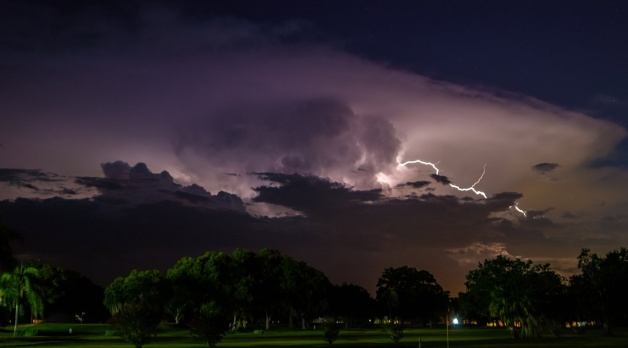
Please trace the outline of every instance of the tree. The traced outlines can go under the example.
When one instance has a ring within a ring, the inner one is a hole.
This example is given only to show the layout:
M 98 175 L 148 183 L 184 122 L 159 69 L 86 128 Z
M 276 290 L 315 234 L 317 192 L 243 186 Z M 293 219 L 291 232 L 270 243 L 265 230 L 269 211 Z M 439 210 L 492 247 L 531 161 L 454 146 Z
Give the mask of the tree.
M 23 263 L 24 267 L 30 267 L 37 269 L 39 276 L 37 282 L 39 293 L 45 303 L 49 304 L 53 304 L 62 294 L 61 286 L 65 276 L 64 275 L 63 269 L 46 264 L 40 259 L 35 258 L 33 259 L 25 260 Z
M 284 257 L 282 264 L 283 275 L 282 278 L 282 291 L 285 301 L 285 306 L 288 311 L 290 327 L 294 326 L 292 320 L 295 315 L 301 318 L 301 325 L 302 329 L 306 329 L 306 319 L 310 316 L 320 313 L 327 307 L 326 299 L 331 286 L 331 284 L 328 279 L 323 273 L 316 269 L 311 267 L 304 262 L 298 262 L 288 257 Z
M 105 290 L 104 303 L 107 308 L 114 314 L 123 308 L 124 305 L 130 303 L 142 303 L 147 306 L 151 306 L 159 310 L 163 310 L 165 299 L 169 297 L 167 293 L 168 289 L 158 270 L 148 270 L 144 271 L 132 270 L 127 277 L 117 277 Z
M 66 320 L 71 318 L 76 319 L 77 314 L 85 322 L 104 322 L 109 317 L 109 313 L 107 309 L 104 305 L 104 290 L 101 286 L 94 284 L 91 280 L 77 272 L 70 270 L 62 269 L 62 278 L 58 285 L 58 296 L 53 303 L 46 307 L 47 316 L 55 315 L 64 317 Z
M 156 333 L 164 312 L 165 299 L 169 297 L 165 283 L 159 272 L 155 270 L 143 271 L 134 270 L 126 277 L 116 278 L 105 290 L 105 306 L 113 313 L 109 324 L 114 331 L 126 341 L 138 348 L 149 342 Z
M 612 326 L 617 319 L 627 319 L 623 317 L 628 309 L 628 299 L 625 295 L 625 292 L 628 287 L 628 249 L 624 248 L 607 253 L 605 257 L 601 257 L 587 249 L 583 249 L 578 258 L 578 266 L 582 271 L 582 275 L 585 281 L 589 283 L 595 292 L 594 302 L 602 317 L 605 332 L 610 336 L 612 333 Z
M 376 297 L 378 302 L 384 305 L 391 320 L 396 316 L 400 321 L 411 320 L 419 320 L 425 325 L 433 319 L 440 317 L 441 314 L 446 313 L 449 295 L 436 281 L 432 274 L 424 270 L 420 270 L 406 266 L 396 268 L 386 268 L 379 279 L 377 285 Z
M 192 336 L 200 340 L 207 342 L 208 347 L 215 347 L 216 344 L 222 340 L 229 327 L 229 322 L 227 316 L 215 302 L 209 302 L 202 305 L 195 317 L 189 325 Z
M 195 299 L 199 297 L 202 290 L 200 287 L 201 282 L 195 270 L 195 259 L 191 257 L 185 257 L 175 262 L 177 263 L 166 272 L 166 280 L 171 289 L 171 295 L 166 305 L 166 311 L 170 317 L 174 319 L 175 324 L 180 324 L 185 317 L 191 313 L 192 307 Z
M 356 320 L 360 319 L 365 320 L 369 318 L 374 312 L 375 306 L 375 302 L 368 292 L 368 291 L 357 285 L 344 283 L 341 285 L 337 285 L 333 287 L 331 297 L 330 309 L 333 314 L 344 319 L 346 329 L 354 325 Z
M 286 309 L 291 323 L 295 314 L 301 316 L 303 328 L 307 317 L 320 312 L 325 306 L 328 291 L 331 285 L 323 273 L 302 262 L 298 262 L 275 250 L 263 249 L 256 253 L 241 249 L 236 249 L 229 255 L 218 252 L 208 252 L 196 258 L 182 258 L 168 271 L 166 277 L 172 292 L 167 303 L 167 311 L 177 322 L 183 317 L 194 318 L 198 316 L 200 306 L 209 303 L 219 303 L 222 311 L 229 312 L 233 315 L 232 330 L 244 326 L 247 319 L 258 313 L 264 313 L 266 320 L 266 329 L 270 329 L 270 318 L 281 309 Z M 112 297 L 117 297 L 116 293 L 121 286 L 114 282 L 111 286 Z
M 44 302 L 41 293 L 41 288 L 37 285 L 40 278 L 40 274 L 37 268 L 20 265 L 15 268 L 12 272 L 2 274 L 0 278 L 0 287 L 3 303 L 12 305 L 15 310 L 14 334 L 17 333 L 19 311 L 21 302 L 25 299 L 30 306 L 32 312 L 35 317 L 43 316 Z
M 259 294 L 259 283 L 261 279 L 259 263 L 255 253 L 244 249 L 236 249 L 231 253 L 230 258 L 229 274 L 231 287 L 233 314 L 232 330 L 235 331 L 241 328 L 246 330 L 247 321 L 247 317 L 250 316 L 256 302 L 260 301 Z
M 579 323 L 594 320 L 598 322 L 603 322 L 603 320 L 598 305 L 599 301 L 596 300 L 597 293 L 590 282 L 586 280 L 583 274 L 579 274 L 570 276 L 567 291 L 566 300 L 569 305 L 565 307 L 565 313 L 569 322 L 577 322 Z M 578 326 L 576 331 L 581 332 L 585 331 L 586 326 Z
M 265 314 L 265 329 L 269 331 L 272 315 L 279 311 L 283 302 L 282 285 L 285 281 L 283 277 L 282 264 L 287 256 L 276 250 L 268 249 L 262 249 L 256 255 L 257 260 L 259 267 L 257 274 L 257 280 L 255 289 L 256 301 L 255 299 L 256 306 Z
M 186 315 L 191 319 L 198 311 L 202 304 L 212 302 L 220 303 L 224 310 L 232 310 L 234 301 L 232 295 L 233 284 L 231 274 L 231 258 L 226 254 L 219 252 L 207 252 L 196 258 L 186 257 L 181 259 L 171 268 L 167 272 L 166 278 L 172 290 L 167 303 L 167 312 L 174 317 L 177 323 Z
M 112 330 L 114 330 L 123 340 L 132 344 L 137 348 L 140 348 L 151 341 L 151 340 L 157 333 L 158 326 L 161 320 L 161 313 L 154 307 L 141 302 L 135 303 L 126 303 L 120 306 L 116 312 L 112 316 L 109 323 Z
M 475 306 L 481 314 L 488 312 L 491 317 L 497 318 L 506 324 L 512 331 L 514 337 L 524 337 L 530 335 L 540 335 L 542 329 L 548 329 L 556 333 L 562 319 L 561 310 L 566 288 L 561 277 L 551 270 L 548 264 L 536 265 L 531 261 L 523 261 L 519 259 L 511 259 L 500 255 L 493 259 L 488 259 L 479 264 L 478 268 L 469 272 L 466 277 L 467 294 L 462 297 L 464 302 L 474 298 L 479 301 Z M 520 323 L 520 331 L 515 327 Z

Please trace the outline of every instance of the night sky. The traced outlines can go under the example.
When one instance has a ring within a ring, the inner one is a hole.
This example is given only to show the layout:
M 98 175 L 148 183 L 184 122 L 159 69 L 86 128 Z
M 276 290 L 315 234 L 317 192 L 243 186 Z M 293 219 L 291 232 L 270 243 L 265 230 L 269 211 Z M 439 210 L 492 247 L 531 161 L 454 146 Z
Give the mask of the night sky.
M 429 271 L 453 296 L 464 289 L 464 275 L 486 258 L 505 255 L 549 263 L 565 277 L 577 271 L 576 258 L 583 247 L 601 254 L 628 244 L 628 3 L 622 1 L 275 1 L 0 1 L 0 220 L 24 234 L 25 242 L 14 246 L 19 257 L 33 257 L 78 271 L 103 285 L 135 268 L 165 270 L 180 258 L 214 250 L 276 248 L 321 270 L 335 283 L 352 282 L 372 291 L 384 268 L 406 265 Z

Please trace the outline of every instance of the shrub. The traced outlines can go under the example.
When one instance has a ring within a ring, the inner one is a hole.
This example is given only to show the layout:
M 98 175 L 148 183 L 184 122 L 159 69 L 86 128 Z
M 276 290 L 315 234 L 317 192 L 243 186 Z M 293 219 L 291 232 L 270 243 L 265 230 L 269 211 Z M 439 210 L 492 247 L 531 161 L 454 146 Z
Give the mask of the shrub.
M 210 302 L 202 305 L 199 312 L 190 324 L 190 332 L 192 336 L 200 340 L 207 342 L 208 347 L 215 347 L 216 344 L 221 341 L 229 328 L 229 323 L 219 307 L 215 302 Z
M 331 344 L 337 339 L 340 330 L 338 325 L 336 323 L 332 322 L 325 322 L 323 325 L 323 334 L 325 341 Z
M 391 323 L 389 329 L 388 327 L 387 332 L 392 340 L 396 343 L 400 343 L 399 342 L 404 336 L 404 330 L 403 326 L 399 324 L 395 324 Z
M 112 315 L 110 322 L 110 328 L 115 331 L 116 335 L 120 336 L 127 342 L 133 344 L 136 348 L 140 348 L 145 344 L 149 343 L 153 337 L 157 334 L 158 326 L 161 321 L 161 313 L 153 308 L 142 303 L 135 303 L 131 304 L 125 304 L 119 311 Z

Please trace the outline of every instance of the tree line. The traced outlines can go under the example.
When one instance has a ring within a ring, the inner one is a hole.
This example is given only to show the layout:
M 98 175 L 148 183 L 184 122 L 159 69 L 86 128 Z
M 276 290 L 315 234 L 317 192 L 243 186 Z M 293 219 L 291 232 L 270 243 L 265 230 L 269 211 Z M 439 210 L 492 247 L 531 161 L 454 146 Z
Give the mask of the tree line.
M 228 331 L 257 329 L 270 330 L 273 322 L 304 329 L 312 325 L 322 325 L 330 334 L 336 331 L 332 324 L 343 322 L 345 327 L 372 325 L 375 318 L 389 326 L 392 339 L 401 339 L 403 325 L 427 325 L 446 322 L 454 315 L 483 324 L 498 321 L 511 330 L 514 337 L 539 336 L 544 333 L 560 334 L 566 322 L 582 323 L 593 322 L 601 323 L 606 333 L 612 334 L 614 327 L 628 324 L 628 297 L 624 293 L 628 286 L 628 249 L 622 248 L 600 256 L 584 248 L 577 259 L 580 273 L 567 278 L 560 276 L 547 264 L 537 264 L 532 261 L 500 256 L 483 261 L 466 275 L 466 291 L 453 299 L 428 271 L 406 266 L 384 269 L 378 280 L 374 299 L 362 286 L 351 284 L 332 285 L 324 273 L 277 250 L 263 249 L 256 252 L 240 249 L 227 253 L 209 251 L 199 257 L 183 257 L 163 274 L 156 270 L 133 270 L 127 276 L 117 278 L 103 290 L 78 273 L 49 265 L 35 259 L 18 263 L 11 254 L 10 242 L 20 236 L 0 224 L 0 266 L 3 270 L 0 280 L 0 317 L 6 325 L 10 320 L 16 332 L 20 317 L 34 319 L 62 314 L 65 320 L 109 321 L 113 330 L 139 347 L 153 336 L 159 322 L 166 321 L 188 327 L 192 334 L 213 345 Z
M 478 268 L 469 272 L 466 277 L 466 292 L 460 293 L 457 303 L 459 311 L 467 318 L 475 320 L 482 324 L 497 320 L 510 329 L 515 337 L 539 336 L 544 332 L 550 332 L 558 336 L 567 323 L 575 323 L 575 330 L 584 330 L 589 322 L 601 323 L 606 334 L 612 334 L 612 329 L 617 325 L 623 326 L 628 324 L 628 297 L 625 292 L 628 287 L 628 249 L 622 247 L 603 256 L 593 253 L 588 249 L 583 249 L 577 259 L 580 273 L 567 278 L 563 277 L 552 271 L 549 264 L 536 264 L 529 260 L 514 259 L 503 256 L 485 260 Z
M 198 257 L 183 257 L 162 276 L 157 270 L 133 271 L 127 276 L 115 279 L 105 290 L 105 304 L 112 314 L 111 322 L 120 335 L 130 342 L 142 342 L 153 333 L 160 320 L 188 326 L 192 334 L 208 342 L 210 346 L 218 342 L 225 332 L 250 329 L 251 323 L 258 323 L 256 327 L 270 330 L 273 321 L 292 327 L 308 328 L 314 325 L 320 325 L 331 332 L 338 321 L 342 321 L 345 327 L 373 325 L 373 320 L 379 313 L 397 320 L 426 322 L 438 319 L 447 307 L 449 293 L 444 291 L 429 272 L 405 266 L 385 269 L 377 285 L 377 295 L 374 300 L 363 287 L 352 284 L 332 285 L 324 273 L 277 250 L 263 249 L 256 252 L 236 248 L 231 254 L 209 251 Z M 124 332 L 139 321 L 135 318 L 144 318 L 142 326 Z
M 584 330 L 587 322 L 601 323 L 606 333 L 611 335 L 613 326 L 628 324 L 628 300 L 624 293 L 628 285 L 628 249 L 622 248 L 600 256 L 584 248 L 578 258 L 579 274 L 566 278 L 553 271 L 549 264 L 536 264 L 532 261 L 500 256 L 483 261 L 466 275 L 466 291 L 454 298 L 438 284 L 434 276 L 427 271 L 406 266 L 385 269 L 377 282 L 376 295 L 373 299 L 364 288 L 353 284 L 332 285 L 323 273 L 276 250 L 264 249 L 257 252 L 238 249 L 229 254 L 218 252 L 208 252 L 196 258 L 188 257 L 182 258 L 162 276 L 156 271 L 133 271 L 128 276 L 116 279 L 105 291 L 105 304 L 113 314 L 113 323 L 124 307 L 141 305 L 154 308 L 154 316 L 173 322 L 188 325 L 197 336 L 217 340 L 228 330 L 246 329 L 250 323 L 260 323 L 268 331 L 274 318 L 282 321 L 292 328 L 297 321 L 303 330 L 316 321 L 321 325 L 343 321 L 345 326 L 366 325 L 377 317 L 388 329 L 392 339 L 397 340 L 402 337 L 404 324 L 427 326 L 433 323 L 448 323 L 454 315 L 481 324 L 498 321 L 510 329 L 514 338 L 535 337 L 548 333 L 559 336 L 566 323 L 576 323 L 576 330 Z M 199 326 L 210 331 L 199 335 Z

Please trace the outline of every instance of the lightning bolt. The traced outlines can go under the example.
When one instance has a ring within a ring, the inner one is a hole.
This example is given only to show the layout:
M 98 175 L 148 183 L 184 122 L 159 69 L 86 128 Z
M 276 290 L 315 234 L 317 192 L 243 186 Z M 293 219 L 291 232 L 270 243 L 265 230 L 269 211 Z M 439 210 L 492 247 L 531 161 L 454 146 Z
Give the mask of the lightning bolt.
M 483 178 L 486 172 L 486 164 L 483 165 L 483 171 L 481 175 L 476 182 L 474 182 L 471 186 L 466 188 L 462 188 L 457 185 L 450 183 L 450 187 L 463 192 L 471 191 L 477 195 L 481 196 L 485 199 L 487 199 L 487 196 L 485 192 L 475 189 L 475 186 L 478 185 Z M 440 171 L 436 165 L 440 162 L 433 163 L 420 160 L 411 160 L 399 164 L 399 166 L 403 166 L 405 167 L 410 164 L 415 164 L 417 163 L 425 165 L 430 166 L 434 169 L 436 174 L 438 175 Z M 509 209 L 513 208 L 520 213 L 525 217 L 527 217 L 526 211 L 523 210 L 518 207 L 518 202 L 515 202 L 514 205 L 510 206 Z
M 436 166 L 440 161 L 435 163 L 420 161 L 422 160 L 413 160 L 411 161 L 407 161 L 403 163 L 399 163 L 399 166 L 407 166 L 408 164 L 412 164 L 419 163 L 424 165 L 428 165 L 432 167 L 435 171 L 437 175 L 439 174 L 439 170 Z
M 522 214 L 523 214 L 524 217 L 527 217 L 526 211 L 523 210 L 518 207 L 518 202 L 515 202 L 514 205 L 510 206 L 509 209 L 514 208 L 514 209 Z
M 479 195 L 487 199 L 487 198 L 486 194 L 482 191 L 477 190 L 474 188 L 482 179 L 485 174 L 486 170 L 486 164 L 484 164 L 483 171 L 482 175 L 480 177 L 474 184 L 467 188 L 461 188 L 458 186 L 451 183 L 450 182 L 450 186 L 460 191 L 471 191 L 475 193 L 477 195 Z
M 478 195 L 479 195 L 487 199 L 487 195 L 483 192 L 475 189 L 475 187 L 482 179 L 485 174 L 486 170 L 486 165 L 485 163 L 482 175 L 480 177 L 474 184 L 467 188 L 462 188 L 452 183 L 449 184 L 451 187 L 459 191 L 471 191 Z M 398 165 L 406 167 L 408 164 L 412 164 L 419 163 L 425 165 L 431 166 L 435 171 L 438 176 L 440 169 L 436 166 L 439 162 L 434 163 L 430 162 L 426 162 L 421 160 L 413 160 L 411 161 L 407 161 Z

